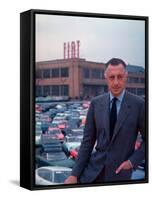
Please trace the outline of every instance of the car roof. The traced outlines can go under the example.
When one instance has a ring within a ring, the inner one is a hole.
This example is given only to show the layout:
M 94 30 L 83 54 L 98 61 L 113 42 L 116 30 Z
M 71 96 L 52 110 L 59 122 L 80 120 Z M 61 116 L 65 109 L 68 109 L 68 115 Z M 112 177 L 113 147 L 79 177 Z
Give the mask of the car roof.
M 49 130 L 61 130 L 57 127 L 49 127 Z
M 53 171 L 62 170 L 68 171 L 72 171 L 72 169 L 67 167 L 59 166 L 44 166 L 46 167 L 41 167 L 36 170 L 43 169 L 45 169 Z

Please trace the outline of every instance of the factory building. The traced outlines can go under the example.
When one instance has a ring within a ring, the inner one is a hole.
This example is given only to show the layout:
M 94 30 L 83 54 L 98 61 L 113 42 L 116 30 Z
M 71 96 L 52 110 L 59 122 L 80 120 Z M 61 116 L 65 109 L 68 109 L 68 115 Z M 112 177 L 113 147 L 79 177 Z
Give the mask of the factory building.
M 89 61 L 83 58 L 79 58 L 79 53 L 80 41 L 75 42 L 67 43 L 64 43 L 63 47 L 64 51 L 63 55 L 63 59 L 60 59 L 44 61 L 36 62 L 36 97 L 44 97 L 48 96 L 55 97 L 67 97 L 73 99 L 88 99 L 94 96 L 107 92 L 107 86 L 104 77 L 105 63 L 99 62 Z M 127 90 L 133 93 L 141 96 L 145 96 L 145 71 L 143 67 L 128 64 L 127 68 L 128 74 Z

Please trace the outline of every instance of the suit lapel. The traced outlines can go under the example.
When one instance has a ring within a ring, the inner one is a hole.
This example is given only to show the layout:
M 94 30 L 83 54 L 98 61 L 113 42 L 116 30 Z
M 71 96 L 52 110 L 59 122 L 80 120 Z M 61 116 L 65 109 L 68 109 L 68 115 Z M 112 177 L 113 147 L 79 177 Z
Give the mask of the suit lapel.
M 100 103 L 99 109 L 100 117 L 103 121 L 103 123 L 106 133 L 107 138 L 110 139 L 109 130 L 110 129 L 109 126 L 109 119 L 110 105 L 109 100 L 110 102 L 110 98 L 109 94 L 106 94 L 103 98 L 101 102 Z M 102 117 L 101 115 L 102 113 Z
M 130 108 L 131 106 L 128 100 L 128 94 L 129 93 L 125 92 L 125 95 L 123 100 L 121 106 L 118 116 L 116 124 L 113 135 L 111 142 L 112 142 L 118 133 L 121 127 L 122 125 L 123 127 L 124 122 L 128 116 L 130 112 Z

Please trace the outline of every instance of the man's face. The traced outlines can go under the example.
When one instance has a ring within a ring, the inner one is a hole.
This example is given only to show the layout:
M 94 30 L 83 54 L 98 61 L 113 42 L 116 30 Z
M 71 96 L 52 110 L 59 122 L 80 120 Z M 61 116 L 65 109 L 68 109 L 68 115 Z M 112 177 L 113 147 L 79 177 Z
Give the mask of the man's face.
M 106 79 L 109 90 L 110 92 L 111 90 L 112 95 L 116 97 L 120 95 L 124 88 L 125 88 L 128 74 L 126 70 L 125 72 L 124 66 L 122 64 L 116 65 L 115 66 L 111 65 L 110 66 L 109 64 L 105 72 L 105 79 Z

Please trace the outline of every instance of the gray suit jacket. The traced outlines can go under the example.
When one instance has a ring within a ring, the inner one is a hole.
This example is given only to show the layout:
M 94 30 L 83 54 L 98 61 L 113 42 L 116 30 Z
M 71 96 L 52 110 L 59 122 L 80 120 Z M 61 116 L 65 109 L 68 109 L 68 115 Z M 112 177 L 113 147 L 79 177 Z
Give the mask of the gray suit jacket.
M 145 118 L 145 105 L 144 100 L 132 94 L 125 92 L 125 93 L 118 116 L 113 135 L 112 139 L 110 141 L 109 124 L 109 119 L 110 105 L 109 101 L 110 99 L 109 94 L 105 94 L 94 98 L 91 102 L 87 117 L 83 140 L 81 145 L 76 163 L 72 171 L 72 175 L 77 176 L 81 183 L 89 183 L 93 182 L 103 169 L 104 167 L 105 181 L 109 182 L 113 181 L 130 180 L 132 170 L 123 170 L 118 174 L 115 173 L 115 171 L 120 164 L 124 161 L 129 159 L 132 163 L 134 168 L 136 168 L 144 158 L 145 154 L 144 147 Z M 138 131 L 140 131 L 143 137 L 143 142 L 141 148 L 135 151 L 134 149 Z M 93 150 L 95 146 L 95 152 Z

